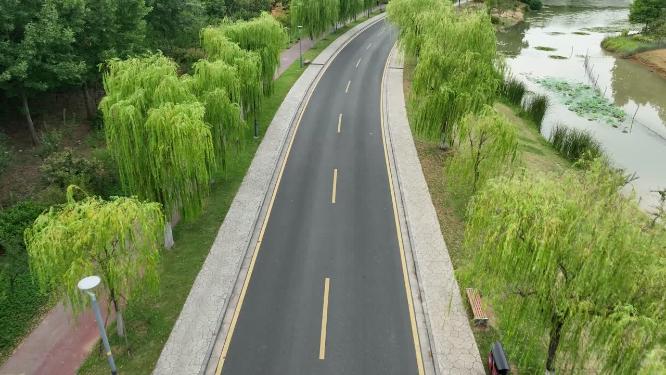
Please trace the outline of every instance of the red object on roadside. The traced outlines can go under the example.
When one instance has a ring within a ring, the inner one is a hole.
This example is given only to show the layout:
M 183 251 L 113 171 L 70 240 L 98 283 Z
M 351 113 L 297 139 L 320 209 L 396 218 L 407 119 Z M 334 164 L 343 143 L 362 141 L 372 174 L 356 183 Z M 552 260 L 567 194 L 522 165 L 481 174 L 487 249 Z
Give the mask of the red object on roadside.
M 510 373 L 510 367 L 506 358 L 506 356 L 501 343 L 498 341 L 493 344 L 493 345 L 488 355 L 488 365 L 491 375 L 505 375 Z

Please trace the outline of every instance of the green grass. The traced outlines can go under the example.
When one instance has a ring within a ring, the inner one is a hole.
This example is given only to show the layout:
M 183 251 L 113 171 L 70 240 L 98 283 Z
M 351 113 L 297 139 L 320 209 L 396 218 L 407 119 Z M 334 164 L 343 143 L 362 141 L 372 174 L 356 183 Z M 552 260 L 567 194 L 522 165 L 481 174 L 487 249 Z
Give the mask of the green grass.
M 134 301 L 132 305 L 127 307 L 125 314 L 129 347 L 117 336 L 113 325 L 108 329 L 115 359 L 121 374 L 150 374 L 180 312 L 195 279 L 206 257 L 218 231 L 252 160 L 259 144 L 270 122 L 289 90 L 304 71 L 297 60 L 276 80 L 273 93 L 265 100 L 262 112 L 258 118 L 261 136 L 238 153 L 237 158 L 228 164 L 226 172 L 218 176 L 207 201 L 205 212 L 199 217 L 189 222 L 181 223 L 174 228 L 174 237 L 176 244 L 172 250 L 162 252 L 160 275 L 159 297 Z M 108 372 L 108 365 L 105 357 L 95 349 L 79 370 L 79 374 L 99 374 Z M 360 17 L 357 21 L 349 24 L 317 42 L 313 48 L 304 53 L 304 59 L 313 59 L 337 37 L 359 23 L 365 21 L 366 17 Z
M 628 57 L 638 53 L 661 48 L 666 48 L 666 40 L 658 40 L 651 37 L 639 34 L 635 35 L 631 35 L 621 34 L 622 35 L 606 37 L 601 44 L 604 49 L 619 54 L 624 57 Z

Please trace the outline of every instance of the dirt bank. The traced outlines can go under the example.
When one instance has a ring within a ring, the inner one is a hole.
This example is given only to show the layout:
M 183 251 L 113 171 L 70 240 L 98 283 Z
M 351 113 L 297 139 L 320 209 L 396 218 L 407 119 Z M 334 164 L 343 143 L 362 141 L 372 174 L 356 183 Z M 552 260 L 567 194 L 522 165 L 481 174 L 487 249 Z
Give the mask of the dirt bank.
M 491 17 L 494 23 L 500 27 L 506 28 L 511 27 L 524 21 L 524 19 L 527 8 L 526 4 L 516 2 L 513 7 L 505 8 L 493 8 L 491 11 Z
M 631 57 L 633 60 L 646 66 L 651 70 L 656 73 L 660 75 L 664 78 L 666 78 L 666 49 L 659 49 L 655 50 L 649 51 L 636 54 Z

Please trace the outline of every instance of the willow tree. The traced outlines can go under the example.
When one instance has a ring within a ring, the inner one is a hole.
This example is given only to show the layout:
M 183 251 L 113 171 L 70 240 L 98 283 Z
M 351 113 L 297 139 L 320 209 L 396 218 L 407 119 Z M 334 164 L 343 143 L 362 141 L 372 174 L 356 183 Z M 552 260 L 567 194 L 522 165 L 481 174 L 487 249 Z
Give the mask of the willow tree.
M 220 26 L 225 36 L 235 43 L 241 48 L 248 51 L 254 51 L 260 56 L 261 60 L 262 81 L 265 94 L 271 93 L 273 86 L 273 80 L 276 70 L 279 65 L 279 59 L 280 53 L 286 46 L 288 42 L 288 36 L 283 26 L 273 17 L 267 13 L 263 13 L 259 16 L 248 21 L 224 21 Z
M 399 43 L 408 55 L 418 57 L 420 53 L 420 49 L 427 32 L 431 31 L 428 27 L 437 23 L 432 19 L 438 19 L 438 22 L 448 22 L 452 21 L 452 5 L 450 1 L 442 0 L 392 0 L 387 4 L 386 9 L 388 19 L 399 28 Z
M 338 13 L 339 9 L 338 0 L 292 0 L 290 4 L 290 9 L 293 29 L 297 30 L 298 26 L 302 26 L 302 31 L 311 38 L 318 37 L 332 28 L 338 20 Z
M 649 227 L 649 220 L 630 199 L 618 194 L 618 189 L 624 182 L 624 178 L 597 159 L 583 172 L 572 170 L 561 175 L 526 175 L 491 180 L 473 199 L 469 207 L 465 235 L 465 245 L 474 257 L 472 265 L 460 272 L 463 282 L 480 287 L 493 307 L 505 346 L 519 365 L 529 373 L 547 372 L 582 373 L 590 366 L 600 373 L 627 374 L 663 366 L 663 348 L 666 332 L 662 323 L 666 315 L 666 304 L 663 291 L 666 286 L 666 233 L 663 227 Z
M 125 60 L 111 60 L 104 75 L 104 85 L 107 95 L 100 104 L 104 119 L 107 145 L 118 166 L 121 183 L 125 191 L 140 198 L 160 202 L 170 215 L 180 211 L 187 219 L 200 212 L 209 186 L 212 170 L 215 164 L 213 144 L 209 125 L 204 122 L 205 109 L 197 100 L 186 81 L 177 76 L 176 63 L 160 54 Z
M 415 117 L 414 129 L 417 134 L 427 139 L 442 140 L 446 143 L 450 141 L 451 131 L 466 113 L 477 113 L 493 101 L 502 77 L 498 69 L 500 65 L 496 53 L 496 39 L 493 26 L 488 15 L 483 12 L 464 12 L 453 17 L 447 17 L 440 14 L 431 14 L 424 23 L 427 27 L 423 35 L 418 62 L 415 69 L 412 88 Z
M 222 87 L 227 87 L 227 92 L 238 97 L 230 97 L 230 100 L 234 101 L 243 106 L 243 111 L 246 116 L 258 114 L 263 97 L 262 74 L 262 65 L 261 58 L 257 52 L 245 50 L 229 39 L 225 34 L 223 29 L 219 27 L 207 27 L 201 31 L 201 44 L 207 56 L 207 60 L 202 60 L 194 66 L 199 65 L 199 69 L 208 68 L 207 64 L 214 62 L 220 61 L 235 68 L 235 75 L 238 82 L 233 84 L 234 87 L 229 87 L 232 83 L 228 82 Z M 239 86 L 237 94 L 236 84 Z M 196 77 L 198 80 L 202 77 Z
M 354 18 L 363 10 L 364 4 L 364 0 L 339 0 L 338 18 L 338 22 L 345 23 Z
M 159 255 L 164 227 L 163 216 L 159 203 L 142 202 L 135 198 L 117 197 L 108 201 L 95 197 L 89 197 L 76 201 L 74 197 L 75 186 L 69 186 L 67 193 L 67 202 L 40 215 L 25 232 L 25 240 L 32 272 L 41 288 L 65 295 L 74 311 L 79 313 L 89 300 L 77 289 L 77 283 L 81 278 L 92 275 L 99 275 L 107 297 L 116 314 L 118 335 L 124 336 L 124 327 L 122 315 L 123 308 L 136 296 L 157 291 Z
M 453 157 L 447 159 L 445 170 L 449 183 L 465 202 L 489 179 L 510 171 L 516 156 L 518 138 L 516 128 L 507 121 L 505 117 L 497 113 L 491 107 L 487 107 L 478 115 L 470 114 L 466 115 L 456 128 L 455 135 L 457 146 Z

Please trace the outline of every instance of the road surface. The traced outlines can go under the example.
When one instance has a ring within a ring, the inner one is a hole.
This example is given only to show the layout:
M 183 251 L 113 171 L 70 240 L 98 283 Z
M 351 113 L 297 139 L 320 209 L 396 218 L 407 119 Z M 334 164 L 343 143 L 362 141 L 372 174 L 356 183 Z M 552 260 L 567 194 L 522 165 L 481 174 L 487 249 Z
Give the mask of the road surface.
M 257 253 L 228 334 L 217 370 L 225 375 L 276 374 L 398 374 L 402 375 L 419 374 L 422 364 L 416 347 L 418 339 L 399 246 L 382 136 L 380 102 L 380 88 L 386 60 L 395 39 L 395 33 L 383 20 L 363 31 L 341 51 L 323 74 L 306 106 L 294 137 Z

